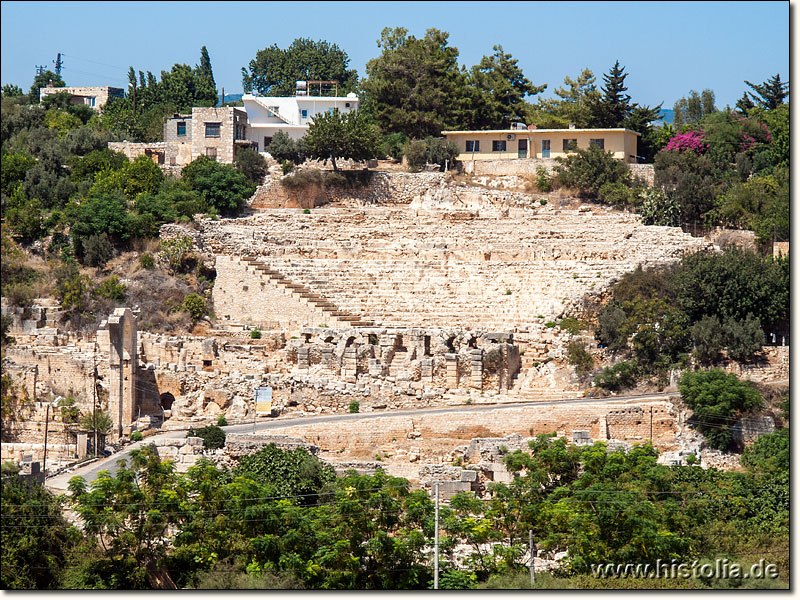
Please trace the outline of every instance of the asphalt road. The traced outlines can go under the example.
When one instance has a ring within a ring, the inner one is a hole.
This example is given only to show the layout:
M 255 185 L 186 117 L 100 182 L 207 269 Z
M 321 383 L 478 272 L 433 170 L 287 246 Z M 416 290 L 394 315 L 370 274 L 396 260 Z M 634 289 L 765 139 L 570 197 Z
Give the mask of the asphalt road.
M 260 432 L 286 428 L 296 425 L 304 425 L 342 421 L 378 419 L 387 417 L 420 416 L 434 414 L 497 411 L 524 408 L 540 408 L 568 404 L 585 404 L 609 401 L 633 401 L 665 399 L 676 394 L 671 393 L 620 396 L 605 398 L 573 398 L 544 402 L 540 401 L 515 403 L 467 405 L 441 408 L 404 410 L 349 414 L 337 414 L 314 417 L 281 417 L 256 422 L 255 431 Z M 187 430 L 174 430 L 148 437 L 140 442 L 133 443 L 124 450 L 109 457 L 85 465 L 75 469 L 47 479 L 46 485 L 54 491 L 61 492 L 67 489 L 68 483 L 72 477 L 80 475 L 88 482 L 94 481 L 101 470 L 106 470 L 114 474 L 117 469 L 117 462 L 121 459 L 128 459 L 130 451 L 149 444 L 154 440 L 184 438 Z M 253 423 L 224 426 L 225 433 L 253 433 Z

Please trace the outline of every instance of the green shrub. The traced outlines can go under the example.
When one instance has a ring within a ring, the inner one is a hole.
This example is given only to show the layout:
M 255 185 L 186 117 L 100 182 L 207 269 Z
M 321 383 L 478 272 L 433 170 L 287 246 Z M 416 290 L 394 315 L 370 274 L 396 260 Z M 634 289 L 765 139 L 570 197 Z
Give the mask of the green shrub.
M 688 372 L 683 375 L 679 387 L 681 397 L 688 407 L 694 411 L 699 430 L 705 435 L 711 447 L 720 450 L 726 450 L 731 446 L 732 440 L 730 428 L 744 411 L 760 408 L 762 404 L 761 396 L 749 381 L 741 381 L 735 374 L 728 374 L 718 368 L 705 371 Z
M 275 160 L 279 161 L 283 164 L 300 163 L 300 148 L 297 141 L 290 138 L 289 135 L 282 131 L 279 131 L 274 134 L 270 143 L 265 149 Z
M 540 205 L 544 206 L 545 205 L 548 203 L 547 199 L 541 198 L 539 201 Z
M 407 136 L 401 132 L 389 133 L 383 137 L 382 147 L 382 151 L 385 155 L 397 160 L 403 159 L 403 149 L 408 140 Z
M 131 441 L 134 442 L 142 441 L 143 437 L 143 434 L 139 431 L 133 431 L 130 436 Z
M 360 404 L 359 402 L 354 400 L 354 401 L 350 402 L 349 407 L 349 412 L 352 413 L 359 413 L 360 409 Z
M 601 187 L 607 183 L 620 183 L 627 184 L 631 176 L 627 164 L 614 158 L 612 153 L 607 152 L 592 144 L 587 150 L 579 149 L 565 158 L 561 157 L 555 159 L 561 164 L 557 167 L 559 183 L 568 187 L 578 189 L 582 195 L 596 197 Z
M 282 174 L 285 175 L 289 174 L 294 168 L 294 164 L 287 160 L 283 160 L 281 164 Z
M 228 424 L 226 417 L 223 413 L 221 416 L 220 414 L 217 421 L 217 425 L 220 427 L 227 426 Z
M 585 344 L 577 340 L 574 340 L 569 343 L 567 353 L 567 359 L 569 363 L 574 366 L 577 374 L 581 376 L 590 373 L 594 366 L 594 360 L 590 353 L 585 348 Z
M 550 176 L 547 171 L 547 170 L 543 168 L 539 168 L 537 171 L 535 180 L 536 186 L 538 190 L 544 193 L 550 192 L 552 188 L 552 184 Z M 546 204 L 546 200 L 540 200 L 540 204 Z
M 634 362 L 622 361 L 611 367 L 606 367 L 600 374 L 595 377 L 595 386 L 611 391 L 618 391 L 636 386 L 637 368 Z
M 92 235 L 83 241 L 84 264 L 94 267 L 103 267 L 114 255 L 114 250 L 107 234 L 104 232 L 98 235 Z
M 761 348 L 765 342 L 765 337 L 764 332 L 758 319 L 749 314 L 746 319 L 739 321 L 732 319 L 727 320 L 723 327 L 728 356 L 737 361 L 746 361 L 751 359 Z
M 185 234 L 160 242 L 160 258 L 168 263 L 170 272 L 176 273 L 182 268 L 185 255 L 189 252 L 193 244 L 191 237 Z
M 126 286 L 124 283 L 120 282 L 118 276 L 112 274 L 112 276 L 102 281 L 94 290 L 94 295 L 102 298 L 120 301 L 124 299 L 126 294 Z
M 251 181 L 257 184 L 262 182 L 268 171 L 266 162 L 262 156 L 257 152 L 250 148 L 242 148 L 236 151 L 234 161 L 235 167 Z
M 206 313 L 206 305 L 204 299 L 199 295 L 195 293 L 191 293 L 185 297 L 181 308 L 190 315 L 194 321 L 198 321 Z
M 312 211 L 308 208 L 306 208 L 303 210 L 303 214 L 310 214 L 311 212 Z
M 587 325 L 574 317 L 566 317 L 559 322 L 559 328 L 573 335 L 577 335 L 582 330 L 587 328 Z
M 633 192 L 630 187 L 624 183 L 616 182 L 606 182 L 598 189 L 598 200 L 603 203 L 618 208 L 624 208 L 635 204 L 635 198 Z
M 142 268 L 149 270 L 154 268 L 154 258 L 152 254 L 148 253 L 143 253 L 140 258 L 140 264 Z
M 253 339 L 261 339 L 261 332 L 259 328 L 252 328 L 250 332 L 250 338 Z
M 549 321 L 544 324 L 545 328 L 552 328 L 556 326 L 556 322 L 552 321 Z
M 185 437 L 199 437 L 203 439 L 204 447 L 210 449 L 219 449 L 225 446 L 226 433 L 218 426 L 212 425 L 195 430 L 191 428 Z
M 694 352 L 697 359 L 700 363 L 707 364 L 714 363 L 725 344 L 725 336 L 718 318 L 715 316 L 706 316 L 693 325 L 691 330 L 694 346 Z

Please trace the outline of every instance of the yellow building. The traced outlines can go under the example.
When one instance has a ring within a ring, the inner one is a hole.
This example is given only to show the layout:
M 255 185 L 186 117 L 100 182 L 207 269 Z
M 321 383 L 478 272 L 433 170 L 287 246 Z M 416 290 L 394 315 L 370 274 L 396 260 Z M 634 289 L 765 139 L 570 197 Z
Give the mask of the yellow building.
M 575 149 L 588 149 L 592 143 L 613 154 L 614 158 L 630 163 L 636 163 L 638 133 L 624 128 L 611 128 L 607 129 L 524 129 L 473 131 L 443 131 L 442 135 L 456 143 L 459 150 L 458 161 L 537 158 L 542 159 L 563 157 Z

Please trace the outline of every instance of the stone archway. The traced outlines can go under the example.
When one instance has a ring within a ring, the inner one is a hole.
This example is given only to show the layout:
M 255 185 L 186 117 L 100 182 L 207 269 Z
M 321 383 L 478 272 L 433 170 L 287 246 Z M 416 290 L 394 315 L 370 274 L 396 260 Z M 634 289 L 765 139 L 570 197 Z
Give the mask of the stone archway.
M 171 410 L 173 404 L 175 400 L 174 395 L 168 392 L 160 394 L 160 404 L 162 409 L 166 411 L 167 410 Z

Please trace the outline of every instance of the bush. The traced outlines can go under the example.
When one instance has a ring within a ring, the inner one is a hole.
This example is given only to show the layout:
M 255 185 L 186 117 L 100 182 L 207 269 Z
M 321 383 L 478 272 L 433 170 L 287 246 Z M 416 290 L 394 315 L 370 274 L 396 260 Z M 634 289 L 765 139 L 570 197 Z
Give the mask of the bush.
M 272 443 L 254 453 L 242 457 L 233 473 L 237 475 L 243 475 L 260 483 L 272 486 L 279 495 L 307 495 L 297 500 L 301 504 L 308 505 L 315 504 L 319 500 L 314 496 L 336 479 L 333 467 L 321 461 L 302 447 L 291 450 L 282 450 Z
M 427 162 L 427 149 L 423 140 L 410 140 L 406 145 L 404 149 L 404 154 L 409 168 L 413 171 L 418 171 L 422 169 Z
M 677 227 L 681 225 L 681 207 L 675 196 L 669 197 L 661 189 L 651 188 L 640 192 L 640 202 L 639 213 L 644 225 L 666 226 Z
M 734 374 L 727 374 L 719 369 L 684 373 L 679 386 L 681 397 L 688 407 L 694 411 L 699 430 L 706 436 L 711 447 L 720 450 L 728 450 L 733 439 L 729 429 L 743 411 L 760 408 L 762 404 L 761 396 L 751 383 L 742 381 Z
M 102 281 L 94 290 L 94 295 L 102 298 L 119 301 L 124 300 L 126 293 L 126 285 L 120 281 L 117 275 L 112 275 L 112 276 Z
M 620 391 L 624 389 L 632 388 L 636 385 L 637 369 L 635 363 L 627 361 L 622 361 L 611 367 L 606 367 L 600 374 L 595 377 L 595 386 L 611 391 Z
M 252 328 L 250 332 L 250 338 L 253 339 L 261 339 L 261 333 L 260 329 L 256 328 Z
M 288 134 L 282 131 L 279 131 L 274 134 L 270 143 L 265 149 L 274 159 L 282 163 L 300 163 L 300 149 L 297 142 L 290 138 Z
M 656 156 L 654 162 L 654 185 L 664 191 L 672 204 L 680 207 L 681 223 L 702 223 L 705 215 L 713 208 L 715 186 L 713 165 L 707 157 L 691 152 L 680 152 L 661 150 Z
M 585 348 L 585 343 L 574 340 L 569 343 L 567 353 L 567 359 L 569 363 L 575 367 L 576 373 L 580 376 L 588 374 L 594 368 L 594 360 L 590 353 Z
M 633 192 L 630 187 L 624 183 L 614 182 L 606 182 L 598 189 L 598 200 L 603 203 L 618 208 L 624 208 L 635 204 L 635 197 Z
M 450 140 L 430 136 L 422 140 L 411 140 L 406 144 L 404 152 L 409 168 L 415 171 L 419 170 L 427 164 L 437 164 L 443 171 L 446 163 L 449 169 L 454 168 L 454 161 L 459 152 L 456 144 Z
M 352 413 L 359 413 L 360 409 L 360 404 L 359 402 L 354 400 L 349 405 L 349 412 Z
M 382 150 L 385 156 L 388 156 L 396 160 L 401 160 L 403 156 L 403 151 L 408 139 L 404 133 L 399 132 L 387 134 L 383 137 Z
M 294 164 L 289 161 L 284 160 L 286 161 L 282 161 L 281 166 L 282 171 L 283 175 L 286 175 L 291 172 L 294 168 Z
M 228 424 L 227 420 L 224 414 L 223 414 L 218 417 L 217 424 L 220 427 L 227 426 Z
M 242 148 L 235 153 L 234 164 L 237 169 L 251 181 L 257 184 L 261 184 L 268 171 L 266 162 L 262 156 L 257 152 L 250 148 Z
M 630 174 L 627 164 L 614 158 L 612 154 L 592 145 L 588 150 L 578 149 L 566 158 L 560 157 L 556 159 L 560 164 L 557 168 L 559 181 L 562 185 L 578 189 L 583 196 L 596 197 L 601 187 L 607 183 L 616 183 L 629 184 Z
M 550 192 L 552 188 L 551 178 L 546 169 L 542 168 L 538 168 L 536 174 L 535 182 L 538 190 L 544 193 Z M 546 203 L 546 200 L 543 202 Z
M 143 437 L 143 434 L 139 431 L 133 431 L 130 436 L 131 441 L 134 442 L 142 441 Z
M 149 270 L 154 268 L 154 258 L 152 254 L 148 253 L 143 253 L 140 258 L 140 264 L 143 269 Z
M 204 447 L 210 449 L 218 449 L 223 448 L 225 444 L 226 434 L 219 426 L 211 425 L 196 430 L 190 429 L 186 437 L 199 437 L 203 439 Z
M 238 212 L 255 190 L 257 186 L 233 166 L 221 164 L 205 156 L 201 156 L 182 169 L 182 176 L 190 186 L 202 196 L 205 201 L 219 213 L 232 215 Z
M 559 322 L 559 328 L 573 335 L 579 334 L 581 330 L 585 329 L 589 326 L 574 317 L 566 317 Z
M 595 339 L 603 346 L 614 352 L 618 352 L 626 348 L 628 344 L 628 336 L 626 328 L 627 316 L 625 312 L 616 304 L 609 303 L 598 311 L 598 325 L 595 331 Z
M 765 342 L 765 337 L 764 332 L 758 319 L 753 318 L 751 314 L 746 319 L 739 321 L 732 319 L 726 321 L 723 328 L 727 353 L 729 357 L 737 361 L 746 361 L 751 359 L 761 348 Z
M 694 352 L 697 359 L 700 363 L 707 364 L 715 362 L 720 352 L 724 346 L 725 337 L 719 319 L 715 316 L 706 316 L 692 326 L 691 332 L 695 348 Z
M 190 315 L 194 321 L 198 321 L 206 313 L 206 305 L 204 299 L 199 295 L 195 293 L 191 293 L 185 297 L 181 308 Z
M 168 263 L 168 266 L 171 273 L 176 273 L 181 269 L 184 257 L 192 247 L 193 243 L 191 237 L 187 235 L 180 235 L 170 239 L 160 242 L 160 258 Z
M 84 264 L 94 267 L 103 267 L 114 255 L 114 249 L 110 242 L 106 233 L 102 233 L 88 237 L 83 244 L 84 256 Z

